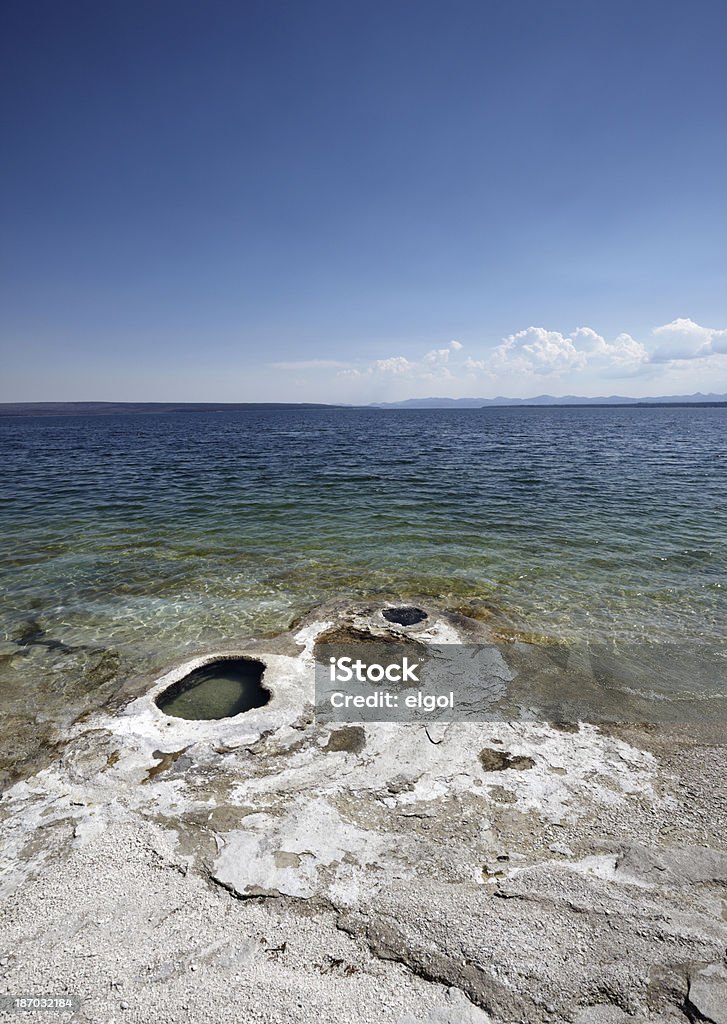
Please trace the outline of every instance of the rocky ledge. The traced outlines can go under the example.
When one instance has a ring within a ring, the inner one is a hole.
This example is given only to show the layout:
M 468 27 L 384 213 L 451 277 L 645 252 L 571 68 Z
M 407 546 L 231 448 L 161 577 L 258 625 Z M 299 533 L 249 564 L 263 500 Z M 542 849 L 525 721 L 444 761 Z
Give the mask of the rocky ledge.
M 0 805 L 4 840 L 0 921 L 0 992 L 79 995 L 78 1021 L 312 1021 L 456 1024 L 499 1022 L 606 1024 L 630 1021 L 727 1022 L 727 802 L 723 780 L 724 734 L 718 727 L 599 727 L 585 723 L 514 720 L 487 723 L 323 725 L 313 715 L 313 651 L 322 639 L 360 636 L 396 640 L 416 631 L 417 643 L 491 643 L 485 624 L 429 606 L 427 620 L 399 625 L 364 607 L 323 609 L 280 638 L 206 654 L 155 679 L 135 680 L 107 710 L 78 722 L 63 740 L 57 763 L 7 790 Z M 223 655 L 251 655 L 264 661 L 271 702 L 231 719 L 202 723 L 169 718 L 154 703 L 159 694 L 190 670 Z

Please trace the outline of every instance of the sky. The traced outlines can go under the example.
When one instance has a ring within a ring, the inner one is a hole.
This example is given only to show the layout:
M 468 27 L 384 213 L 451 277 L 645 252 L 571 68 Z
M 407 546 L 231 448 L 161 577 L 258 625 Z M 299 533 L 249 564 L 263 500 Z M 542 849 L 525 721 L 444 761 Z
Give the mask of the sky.
M 727 392 L 727 8 L 723 0 L 476 0 L 300 0 L 294 3 L 167 0 L 6 0 L 0 13 L 0 219 L 0 401 L 384 401 L 426 396 L 649 395 Z

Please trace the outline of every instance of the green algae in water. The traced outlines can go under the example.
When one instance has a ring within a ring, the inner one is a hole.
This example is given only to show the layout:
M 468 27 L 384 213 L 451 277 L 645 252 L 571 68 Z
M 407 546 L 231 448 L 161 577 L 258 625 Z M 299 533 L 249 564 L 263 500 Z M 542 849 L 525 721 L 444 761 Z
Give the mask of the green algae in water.
M 228 718 L 267 704 L 270 699 L 270 692 L 261 685 L 265 666 L 262 662 L 251 659 L 225 659 L 213 662 L 191 672 L 181 680 L 168 688 L 157 698 L 156 704 L 165 714 L 189 720 L 214 720 Z

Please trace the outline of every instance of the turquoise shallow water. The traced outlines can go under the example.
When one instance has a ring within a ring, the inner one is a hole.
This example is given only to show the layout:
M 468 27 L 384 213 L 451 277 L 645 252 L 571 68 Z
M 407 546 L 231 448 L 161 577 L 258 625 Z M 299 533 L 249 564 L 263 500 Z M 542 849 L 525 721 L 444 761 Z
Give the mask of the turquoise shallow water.
M 36 637 L 20 659 L 4 644 L 0 681 L 17 699 L 42 685 L 46 693 L 73 693 L 109 676 L 165 664 L 180 652 L 284 629 L 296 615 L 331 597 L 432 595 L 463 605 L 480 598 L 499 608 L 501 621 L 524 632 L 567 640 L 722 641 L 727 613 L 727 408 L 572 408 L 441 410 L 281 409 L 94 417 L 0 418 L 3 468 L 1 635 Z
M 255 632 L 283 627 L 292 615 L 331 595 L 411 592 L 486 598 L 520 616 L 535 630 L 555 635 L 627 633 L 631 636 L 723 635 L 727 549 L 727 409 L 562 408 L 442 411 L 284 410 L 205 414 L 0 420 L 5 495 L 0 513 L 3 541 L 2 629 L 40 614 L 53 634 L 79 642 L 168 637 Z

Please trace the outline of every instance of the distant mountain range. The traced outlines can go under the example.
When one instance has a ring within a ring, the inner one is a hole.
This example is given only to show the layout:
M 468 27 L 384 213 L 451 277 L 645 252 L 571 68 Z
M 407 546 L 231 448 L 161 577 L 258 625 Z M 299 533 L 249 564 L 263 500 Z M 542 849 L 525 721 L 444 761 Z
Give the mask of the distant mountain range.
M 384 403 L 372 403 L 366 406 L 341 406 L 316 403 L 136 403 L 112 402 L 66 402 L 0 403 L 0 416 L 98 416 L 145 413 L 161 414 L 179 412 L 226 412 L 238 410 L 363 408 L 386 409 L 473 409 L 500 406 L 576 406 L 661 405 L 727 404 L 727 394 L 707 394 L 697 393 L 692 395 L 633 398 L 621 396 L 597 397 L 542 395 L 527 399 L 502 397 L 490 398 L 426 398 Z
M 691 395 L 634 398 L 622 396 L 590 397 L 569 395 L 558 397 L 547 395 L 542 395 L 527 399 L 502 397 L 490 398 L 433 398 L 411 399 L 398 402 L 370 403 L 372 408 L 410 409 L 461 408 L 479 408 L 495 406 L 549 406 L 580 405 L 597 406 L 665 404 L 672 405 L 717 404 L 727 403 L 727 394 L 708 394 L 696 393 Z

